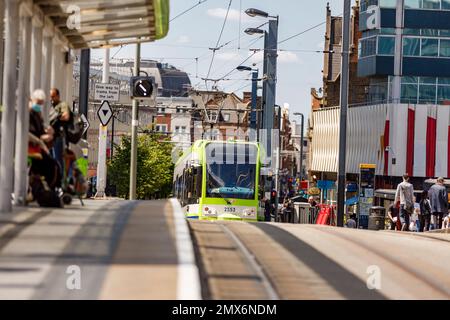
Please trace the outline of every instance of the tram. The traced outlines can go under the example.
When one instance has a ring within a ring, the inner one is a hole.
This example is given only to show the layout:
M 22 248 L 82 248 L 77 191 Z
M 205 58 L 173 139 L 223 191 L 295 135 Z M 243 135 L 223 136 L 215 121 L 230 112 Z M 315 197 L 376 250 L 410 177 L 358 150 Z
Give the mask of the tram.
M 259 202 L 260 150 L 258 143 L 239 141 L 220 141 L 198 140 L 181 157 L 175 165 L 173 189 L 175 197 L 179 200 L 187 218 L 205 220 L 234 220 L 253 221 L 262 220 L 261 213 L 258 212 Z

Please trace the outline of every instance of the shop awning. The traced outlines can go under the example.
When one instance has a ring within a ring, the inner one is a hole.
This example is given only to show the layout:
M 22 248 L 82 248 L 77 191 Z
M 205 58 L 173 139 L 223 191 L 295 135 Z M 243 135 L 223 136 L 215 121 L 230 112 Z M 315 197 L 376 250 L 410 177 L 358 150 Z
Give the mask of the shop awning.
M 64 37 L 68 40 L 69 46 L 75 49 L 84 48 L 96 48 L 109 47 L 140 42 L 149 42 L 163 38 L 167 35 L 169 27 L 169 0 L 34 0 L 35 4 L 39 5 L 45 16 L 49 17 Z

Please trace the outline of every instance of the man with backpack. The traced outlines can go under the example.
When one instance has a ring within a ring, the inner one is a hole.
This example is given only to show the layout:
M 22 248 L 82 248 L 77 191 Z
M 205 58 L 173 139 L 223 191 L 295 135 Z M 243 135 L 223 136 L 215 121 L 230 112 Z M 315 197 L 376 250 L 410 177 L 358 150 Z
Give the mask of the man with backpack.
M 396 202 L 396 206 L 400 208 L 399 215 L 402 227 L 402 231 L 409 231 L 410 219 L 411 215 L 414 209 L 414 192 L 413 185 L 409 181 L 409 175 L 404 173 L 403 178 L 403 182 L 398 185 L 395 196 Z

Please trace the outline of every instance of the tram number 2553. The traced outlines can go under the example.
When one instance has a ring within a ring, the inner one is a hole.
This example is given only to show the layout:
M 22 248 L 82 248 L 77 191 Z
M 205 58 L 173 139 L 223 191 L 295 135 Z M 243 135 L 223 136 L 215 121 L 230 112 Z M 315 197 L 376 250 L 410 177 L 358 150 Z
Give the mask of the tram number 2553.
M 234 213 L 236 212 L 236 208 L 234 207 L 225 207 L 224 210 L 226 213 Z

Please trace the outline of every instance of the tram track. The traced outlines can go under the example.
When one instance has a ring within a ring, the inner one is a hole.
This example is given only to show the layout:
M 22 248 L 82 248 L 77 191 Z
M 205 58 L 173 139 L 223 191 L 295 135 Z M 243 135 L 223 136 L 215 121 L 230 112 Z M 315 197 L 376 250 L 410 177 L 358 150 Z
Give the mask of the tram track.
M 221 228 L 224 232 L 235 244 L 247 261 L 248 265 L 252 268 L 255 273 L 260 279 L 268 297 L 271 300 L 279 300 L 280 298 L 276 290 L 272 284 L 268 277 L 265 273 L 264 270 L 255 257 L 247 248 L 243 242 L 224 224 L 220 224 Z
M 331 227 L 327 229 L 323 228 L 317 228 L 316 230 L 322 233 L 325 233 L 352 243 L 352 245 L 357 246 L 376 255 L 412 276 L 422 282 L 426 285 L 439 292 L 443 295 L 448 299 L 450 299 L 450 288 L 445 286 L 440 282 L 436 279 L 430 276 L 423 272 L 418 271 L 410 266 L 415 264 L 408 263 L 397 258 L 391 254 L 388 254 L 379 249 L 375 246 L 366 244 L 362 241 L 356 241 L 355 237 L 351 237 L 350 235 L 334 230 Z M 433 240 L 441 240 L 433 238 L 423 236 L 420 238 L 425 238 Z M 442 240 L 442 241 L 449 242 L 449 241 Z

